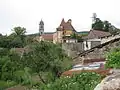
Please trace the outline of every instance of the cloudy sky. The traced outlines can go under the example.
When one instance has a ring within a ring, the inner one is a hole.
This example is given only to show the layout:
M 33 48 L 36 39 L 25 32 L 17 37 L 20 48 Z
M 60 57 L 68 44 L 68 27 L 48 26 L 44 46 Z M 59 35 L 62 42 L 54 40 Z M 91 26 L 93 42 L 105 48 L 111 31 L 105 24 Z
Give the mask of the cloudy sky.
M 0 33 L 5 34 L 9 34 L 11 33 L 11 29 L 17 26 L 25 27 L 27 31 L 27 33 L 37 33 L 38 31 L 39 26 L 38 25 L 40 20 L 43 19 L 43 20 L 45 24 L 45 31 L 48 32 L 55 31 L 57 27 L 58 27 L 60 23 L 62 18 L 63 18 L 67 21 L 69 18 L 72 19 L 72 23 L 76 30 L 79 31 L 90 30 L 92 19 L 91 20 L 92 14 L 93 12 L 97 13 L 97 17 L 98 17 L 102 20 L 107 20 L 111 22 L 111 23 L 119 28 L 120 28 L 120 0 L 0 0 Z

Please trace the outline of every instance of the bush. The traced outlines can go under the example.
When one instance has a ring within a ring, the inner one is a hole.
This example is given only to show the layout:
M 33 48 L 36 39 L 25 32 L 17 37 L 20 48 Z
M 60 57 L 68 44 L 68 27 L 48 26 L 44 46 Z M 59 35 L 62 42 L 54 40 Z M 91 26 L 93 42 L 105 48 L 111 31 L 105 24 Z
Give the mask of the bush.
M 2 90 L 9 87 L 16 85 L 16 82 L 12 81 L 0 81 L 0 90 Z
M 120 49 L 118 48 L 116 48 L 112 50 L 108 53 L 107 52 L 106 59 L 106 65 L 104 65 L 108 68 L 120 68 Z
M 94 90 L 95 86 L 101 81 L 101 76 L 100 75 L 93 72 L 89 72 L 89 74 L 87 71 L 86 73 L 82 73 L 77 75 L 75 75 L 71 77 L 62 77 L 59 79 L 58 79 L 53 83 L 46 85 L 39 86 L 41 87 L 38 89 L 43 90 Z

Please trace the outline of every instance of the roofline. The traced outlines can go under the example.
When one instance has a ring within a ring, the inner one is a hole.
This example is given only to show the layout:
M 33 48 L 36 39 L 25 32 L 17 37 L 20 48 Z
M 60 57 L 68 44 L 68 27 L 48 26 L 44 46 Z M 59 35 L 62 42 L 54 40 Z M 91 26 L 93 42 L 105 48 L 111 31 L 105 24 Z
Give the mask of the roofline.
M 120 38 L 116 38 L 116 39 L 106 42 L 102 44 L 96 46 L 88 50 L 82 52 L 78 54 L 79 55 L 73 58 L 74 59 L 75 59 L 79 57 L 80 56 L 84 56 L 89 53 L 93 51 L 94 51 L 95 48 L 101 48 L 106 45 L 107 45 L 111 42 L 115 42 L 120 40 Z

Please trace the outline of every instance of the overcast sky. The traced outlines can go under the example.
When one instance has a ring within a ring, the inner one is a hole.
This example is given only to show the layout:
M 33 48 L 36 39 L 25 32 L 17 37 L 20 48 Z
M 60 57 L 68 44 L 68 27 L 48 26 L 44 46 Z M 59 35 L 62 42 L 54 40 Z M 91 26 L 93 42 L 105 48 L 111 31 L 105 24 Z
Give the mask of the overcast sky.
M 59 25 L 63 17 L 67 22 L 68 19 L 72 19 L 72 23 L 75 29 L 78 31 L 90 30 L 92 19 L 91 20 L 92 14 L 93 12 L 97 13 L 97 17 L 98 17 L 103 20 L 107 20 L 111 22 L 111 23 L 119 28 L 120 28 L 120 0 L 0 0 L 0 33 L 5 34 L 9 34 L 11 33 L 11 29 L 17 26 L 25 27 L 27 31 L 27 33 L 37 33 L 38 31 L 39 25 L 39 21 L 42 19 L 44 21 L 45 25 L 45 31 L 47 32 L 51 32 L 56 30 L 56 29 Z

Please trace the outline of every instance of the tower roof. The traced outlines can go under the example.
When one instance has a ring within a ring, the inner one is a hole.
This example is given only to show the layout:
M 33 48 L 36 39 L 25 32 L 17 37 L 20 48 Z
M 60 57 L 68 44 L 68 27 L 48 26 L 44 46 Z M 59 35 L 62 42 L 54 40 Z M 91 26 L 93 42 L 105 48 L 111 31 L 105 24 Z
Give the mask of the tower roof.
M 65 24 L 64 17 L 61 22 L 60 26 L 63 26 Z
M 76 31 L 72 25 L 71 23 L 72 21 L 70 18 L 66 23 L 63 18 L 60 25 L 57 29 L 58 30 L 69 30 Z
M 43 23 L 42 18 L 39 24 L 40 25 L 44 25 L 44 21 Z

